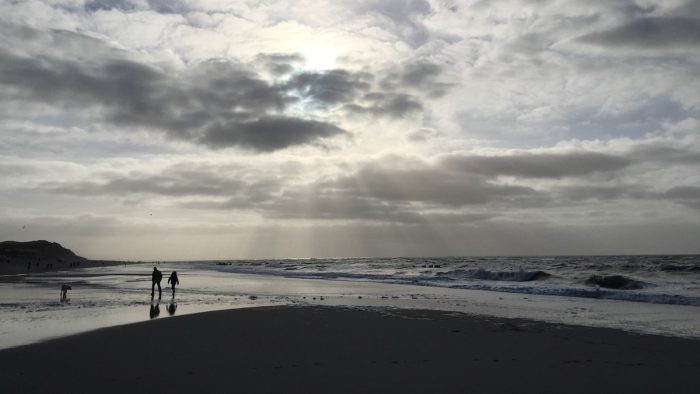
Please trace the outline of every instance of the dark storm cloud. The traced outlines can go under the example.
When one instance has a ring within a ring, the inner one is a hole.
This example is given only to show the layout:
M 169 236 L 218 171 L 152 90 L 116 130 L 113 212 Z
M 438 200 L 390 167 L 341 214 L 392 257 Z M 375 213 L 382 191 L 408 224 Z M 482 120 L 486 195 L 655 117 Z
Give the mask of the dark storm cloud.
M 609 30 L 591 33 L 581 37 L 582 41 L 610 47 L 625 47 L 637 49 L 651 49 L 655 50 L 667 48 L 681 48 L 700 47 L 700 19 L 678 16 L 676 17 L 648 17 L 636 19 L 630 22 Z
M 387 89 L 413 89 L 418 90 L 432 97 L 440 97 L 445 95 L 455 84 L 442 81 L 445 71 L 445 67 L 435 63 L 425 61 L 405 63 L 394 69 L 388 70 L 385 76 L 381 82 L 381 86 Z
M 497 214 L 472 210 L 485 205 L 528 206 L 542 197 L 536 190 L 524 186 L 497 184 L 482 176 L 457 175 L 442 167 L 423 162 L 407 167 L 393 165 L 392 159 L 368 162 L 355 172 L 333 178 L 321 178 L 309 183 L 299 184 L 285 177 L 269 176 L 254 167 L 224 167 L 209 165 L 182 164 L 168 168 L 159 173 L 132 172 L 127 174 L 103 174 L 93 181 L 65 182 L 51 182 L 38 185 L 33 191 L 74 196 L 104 196 L 130 198 L 148 195 L 178 198 L 177 205 L 192 209 L 235 210 L 252 212 L 268 218 L 336 220 L 365 220 L 410 223 L 436 222 L 445 223 L 463 223 L 489 219 Z
M 125 11 L 131 11 L 136 9 L 136 5 L 132 1 L 128 0 L 90 0 L 85 3 L 84 7 L 87 12 L 93 12 L 97 11 L 104 10 L 108 11 L 114 9 Z
M 259 151 L 271 151 L 345 133 L 341 128 L 330 123 L 281 115 L 288 104 L 297 100 L 282 87 L 268 83 L 240 64 L 222 61 L 201 63 L 186 70 L 165 70 L 136 61 L 117 51 L 112 51 L 111 56 L 84 61 L 76 55 L 71 57 L 69 52 L 76 50 L 75 43 L 84 46 L 79 50 L 88 52 L 93 49 L 84 45 L 96 46 L 96 53 L 110 53 L 100 41 L 92 39 L 84 39 L 75 34 L 52 31 L 43 33 L 34 31 L 35 35 L 65 44 L 67 56 L 61 57 L 48 54 L 21 55 L 8 48 L 0 48 L 0 84 L 3 88 L 0 99 L 48 104 L 82 113 L 91 110 L 90 115 L 97 113 L 106 121 L 119 125 L 160 130 L 171 137 L 218 148 L 239 146 Z M 27 28 L 8 26 L 13 33 L 27 37 Z
M 273 151 L 295 145 L 309 144 L 318 139 L 344 133 L 341 128 L 325 122 L 288 117 L 268 117 L 247 122 L 228 124 L 224 123 L 214 124 L 206 128 L 203 134 L 197 141 L 213 148 L 235 145 L 255 149 L 261 151 Z
M 341 177 L 323 185 L 342 194 L 356 198 L 369 198 L 385 201 L 408 203 L 422 203 L 456 207 L 510 201 L 537 196 L 537 192 L 532 188 L 521 186 L 492 183 L 487 178 L 468 174 L 458 175 L 438 166 L 426 165 L 413 168 L 399 168 L 372 164 L 364 167 L 353 174 Z
M 640 185 L 579 185 L 577 186 L 554 187 L 553 192 L 557 195 L 559 200 L 563 202 L 575 202 L 591 200 L 602 201 L 625 199 L 647 199 L 652 197 L 652 194 L 644 187 Z
M 336 69 L 322 72 L 304 72 L 296 74 L 292 77 L 286 85 L 286 88 L 294 92 L 304 98 L 310 99 L 322 105 L 330 105 L 342 103 L 352 102 L 361 92 L 366 91 L 371 87 L 370 83 L 371 75 L 367 73 L 352 73 L 345 70 Z
M 360 104 L 349 104 L 343 107 L 348 113 L 358 115 L 368 115 L 376 117 L 384 117 L 399 118 L 413 112 L 417 112 L 423 110 L 423 104 L 414 96 L 406 94 L 388 93 L 382 93 L 377 92 L 364 95 Z
M 661 162 L 669 164 L 690 165 L 700 165 L 700 152 L 668 145 L 661 143 L 648 143 L 644 144 L 640 144 L 632 148 L 626 155 L 637 162 Z
M 303 63 L 304 59 L 303 55 L 297 54 L 271 53 L 273 54 L 258 54 L 255 59 L 255 62 L 270 73 L 276 76 L 286 75 L 292 73 L 297 65 Z
M 234 194 L 243 187 L 248 187 L 245 183 L 239 180 L 231 179 L 217 175 L 214 169 L 195 168 L 191 169 L 177 168 L 171 168 L 159 174 L 133 173 L 126 176 L 113 176 L 101 181 L 87 181 L 71 183 L 49 183 L 41 185 L 40 188 L 52 193 L 59 194 L 82 196 L 96 196 L 100 195 L 119 196 L 127 196 L 135 194 L 148 194 L 177 197 L 198 195 L 215 196 L 226 196 Z
M 254 199 L 241 195 L 233 196 L 223 201 L 196 201 L 182 203 L 183 207 L 193 209 L 230 210 L 252 210 L 266 218 L 275 219 L 332 220 L 371 221 L 377 222 L 416 223 L 468 223 L 487 220 L 498 215 L 491 213 L 464 213 L 451 209 L 446 212 L 427 212 L 405 203 L 384 201 L 372 198 L 352 195 L 336 190 L 326 190 L 318 185 L 313 185 L 307 188 L 288 190 L 272 198 Z
M 262 204 L 258 207 L 265 217 L 280 219 L 348 220 L 408 223 L 468 223 L 487 220 L 497 215 L 492 213 L 464 213 L 452 211 L 447 212 L 426 212 L 404 204 L 389 203 L 370 198 L 358 198 L 340 194 L 328 193 L 322 193 L 316 194 L 305 193 L 297 195 L 285 195 L 277 200 Z
M 630 160 L 623 157 L 600 153 L 588 152 L 581 153 L 561 154 L 544 153 L 540 154 L 531 154 L 527 153 L 508 156 L 485 156 L 451 155 L 442 158 L 443 165 L 453 170 L 489 176 L 496 176 L 500 175 L 530 178 L 557 178 L 583 176 L 599 172 L 608 172 L 623 169 L 631 164 Z
M 352 115 L 361 115 L 377 117 L 400 118 L 414 112 L 423 111 L 423 96 L 432 98 L 442 96 L 455 85 L 441 81 L 445 70 L 440 66 L 426 62 L 405 64 L 380 70 L 373 74 L 368 72 L 355 72 L 339 69 L 324 71 L 310 71 L 293 74 L 284 86 L 289 91 L 304 100 L 310 100 L 312 104 L 321 107 L 341 106 L 344 111 Z
M 676 202 L 677 203 L 682 204 L 695 209 L 700 209 L 700 187 L 694 186 L 679 186 L 670 189 L 663 194 L 663 196 Z
M 398 118 L 423 110 L 422 95 L 433 97 L 451 86 L 439 80 L 443 71 L 441 67 L 427 63 L 410 64 L 369 72 L 338 69 L 323 71 L 293 72 L 303 58 L 297 54 L 261 54 L 252 63 L 277 76 L 288 75 L 284 83 L 274 83 L 263 79 L 248 65 L 223 60 L 203 62 L 183 69 L 171 69 L 145 63 L 96 39 L 73 33 L 53 30 L 43 31 L 5 24 L 0 26 L 9 38 L 0 47 L 0 101 L 47 104 L 71 111 L 73 115 L 129 128 L 160 131 L 168 137 L 214 148 L 241 147 L 257 151 L 267 152 L 299 145 L 316 143 L 320 139 L 346 134 L 342 127 L 320 118 L 308 119 L 286 114 L 290 105 L 298 102 L 322 112 L 340 108 L 345 114 Z M 20 41 L 33 51 L 17 51 L 14 47 Z M 55 51 L 44 51 L 44 44 L 51 45 Z
M 186 13 L 189 9 L 187 2 L 180 0 L 146 0 L 151 9 L 159 13 L 168 14 L 182 14 Z

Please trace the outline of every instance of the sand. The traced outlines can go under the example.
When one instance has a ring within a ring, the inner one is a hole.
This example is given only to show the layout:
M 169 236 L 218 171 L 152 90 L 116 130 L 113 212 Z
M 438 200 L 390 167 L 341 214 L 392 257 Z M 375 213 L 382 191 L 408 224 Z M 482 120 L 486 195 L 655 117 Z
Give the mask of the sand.
M 0 351 L 1 391 L 5 393 L 33 392 L 114 393 L 136 392 L 239 393 L 543 393 L 697 393 L 700 387 L 700 340 L 636 334 L 612 329 L 566 326 L 523 320 L 489 318 L 433 311 L 378 309 L 365 310 L 337 307 L 290 307 L 286 306 L 209 312 L 108 328 L 31 345 Z

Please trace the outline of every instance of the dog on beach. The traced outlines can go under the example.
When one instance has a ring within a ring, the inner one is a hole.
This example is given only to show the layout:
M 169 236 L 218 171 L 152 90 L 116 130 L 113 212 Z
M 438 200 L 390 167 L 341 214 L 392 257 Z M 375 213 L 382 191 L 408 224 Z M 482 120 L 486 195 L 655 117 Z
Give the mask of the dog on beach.
M 61 288 L 61 300 L 63 301 L 67 299 L 67 294 L 68 290 L 72 290 L 72 287 L 68 285 L 64 284 L 63 284 Z

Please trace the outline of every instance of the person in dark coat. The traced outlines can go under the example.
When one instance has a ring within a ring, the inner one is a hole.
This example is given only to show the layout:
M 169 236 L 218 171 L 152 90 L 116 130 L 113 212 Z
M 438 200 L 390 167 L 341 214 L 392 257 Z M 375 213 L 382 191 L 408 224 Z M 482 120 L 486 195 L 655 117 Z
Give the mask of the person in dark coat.
M 154 295 L 154 289 L 156 284 L 157 284 L 159 291 L 159 299 L 160 299 L 162 295 L 162 291 L 160 283 L 162 279 L 162 273 L 155 267 L 154 267 L 152 275 L 152 289 L 151 296 L 153 299 Z
M 176 284 L 179 284 L 179 280 L 176 271 L 173 271 L 170 276 L 167 282 L 167 283 L 171 284 L 172 288 L 172 294 L 174 297 L 175 293 L 175 290 Z

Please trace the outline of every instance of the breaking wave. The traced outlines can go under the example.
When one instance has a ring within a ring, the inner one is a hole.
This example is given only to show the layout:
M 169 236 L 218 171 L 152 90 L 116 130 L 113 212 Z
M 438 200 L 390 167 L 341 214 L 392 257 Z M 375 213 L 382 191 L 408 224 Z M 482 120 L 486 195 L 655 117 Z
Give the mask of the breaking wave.
M 492 271 L 482 268 L 471 270 L 458 270 L 441 273 L 437 273 L 437 276 L 456 279 L 471 279 L 484 280 L 503 281 L 524 282 L 547 279 L 552 275 L 542 270 L 532 271 L 527 271 L 520 269 L 517 271 Z

